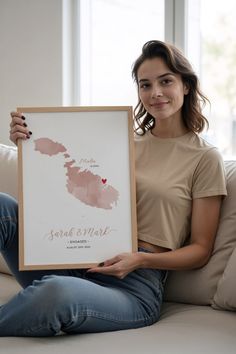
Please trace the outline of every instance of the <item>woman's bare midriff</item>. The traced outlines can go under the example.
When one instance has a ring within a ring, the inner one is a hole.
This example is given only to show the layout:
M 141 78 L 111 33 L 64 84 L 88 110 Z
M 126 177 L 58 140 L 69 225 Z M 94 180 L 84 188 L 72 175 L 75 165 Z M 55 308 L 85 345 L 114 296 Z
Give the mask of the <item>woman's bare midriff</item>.
M 155 245 L 149 243 L 144 241 L 139 240 L 138 242 L 138 246 L 155 253 L 160 253 L 170 251 L 170 249 Z

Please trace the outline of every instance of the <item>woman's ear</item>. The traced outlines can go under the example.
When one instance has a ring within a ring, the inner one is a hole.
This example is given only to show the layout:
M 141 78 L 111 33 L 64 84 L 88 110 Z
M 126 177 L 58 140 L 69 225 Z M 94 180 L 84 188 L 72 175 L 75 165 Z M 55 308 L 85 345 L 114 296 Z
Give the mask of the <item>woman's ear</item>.
M 184 83 L 184 95 L 188 95 L 189 91 L 189 85 L 186 83 Z

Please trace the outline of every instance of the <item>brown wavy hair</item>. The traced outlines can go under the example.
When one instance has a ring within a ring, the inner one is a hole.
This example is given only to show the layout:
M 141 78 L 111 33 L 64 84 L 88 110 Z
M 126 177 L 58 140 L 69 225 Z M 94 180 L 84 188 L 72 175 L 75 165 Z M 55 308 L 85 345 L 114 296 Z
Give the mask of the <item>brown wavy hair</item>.
M 166 64 L 172 72 L 180 75 L 183 83 L 187 86 L 189 90 L 188 94 L 184 96 L 184 100 L 182 108 L 182 116 L 184 124 L 188 130 L 197 133 L 202 132 L 205 127 L 210 127 L 207 118 L 202 113 L 202 109 L 206 104 L 207 102 L 210 103 L 207 97 L 201 92 L 198 78 L 193 70 L 191 65 L 178 48 L 174 46 L 158 40 L 151 40 L 144 44 L 141 55 L 137 59 L 133 65 L 132 72 L 132 76 L 138 87 L 138 72 L 139 68 L 144 61 L 148 59 L 159 58 L 163 59 Z M 153 129 L 155 125 L 155 120 L 145 109 L 140 99 L 139 99 L 138 103 L 134 110 L 134 116 L 135 132 L 140 135 L 144 135 L 149 130 Z

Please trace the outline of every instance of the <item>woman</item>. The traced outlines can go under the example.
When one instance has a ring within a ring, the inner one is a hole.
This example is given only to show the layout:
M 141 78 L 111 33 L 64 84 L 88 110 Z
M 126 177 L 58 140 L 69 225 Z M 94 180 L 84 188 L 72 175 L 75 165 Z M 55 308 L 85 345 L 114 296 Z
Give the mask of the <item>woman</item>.
M 73 333 L 108 331 L 140 327 L 152 324 L 158 320 L 163 296 L 163 289 L 168 270 L 191 269 L 201 267 L 207 263 L 211 255 L 217 229 L 222 198 L 226 193 L 225 179 L 222 159 L 216 149 L 208 144 L 198 135 L 208 122 L 201 112 L 201 102 L 206 100 L 199 90 L 198 80 L 186 58 L 173 46 L 157 41 L 150 41 L 145 44 L 141 54 L 134 64 L 133 75 L 138 87 L 139 102 L 135 110 L 137 202 L 139 252 L 120 254 L 97 267 L 87 270 L 18 271 L 17 218 L 17 204 L 13 199 L 5 195 L 1 195 L 0 204 L 0 247 L 7 262 L 23 290 L 11 300 L 0 308 L 0 335 L 29 336 L 50 336 L 60 332 Z M 15 143 L 20 139 L 30 138 L 31 134 L 21 113 L 12 112 L 10 138 Z M 186 244 L 189 233 L 191 238 Z

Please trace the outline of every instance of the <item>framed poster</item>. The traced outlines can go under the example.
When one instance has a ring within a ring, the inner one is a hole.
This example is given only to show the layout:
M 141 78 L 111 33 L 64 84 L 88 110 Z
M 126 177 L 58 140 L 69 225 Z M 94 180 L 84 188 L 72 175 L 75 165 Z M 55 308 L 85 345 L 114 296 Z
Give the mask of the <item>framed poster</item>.
M 20 242 L 19 253 L 19 263 L 20 270 L 77 268 L 89 268 L 122 252 L 131 252 L 137 250 L 136 202 L 135 184 L 132 107 L 73 107 L 51 108 L 17 108 L 25 116 L 29 130 L 33 132 L 29 140 L 19 140 L 18 151 L 19 161 L 19 238 Z

